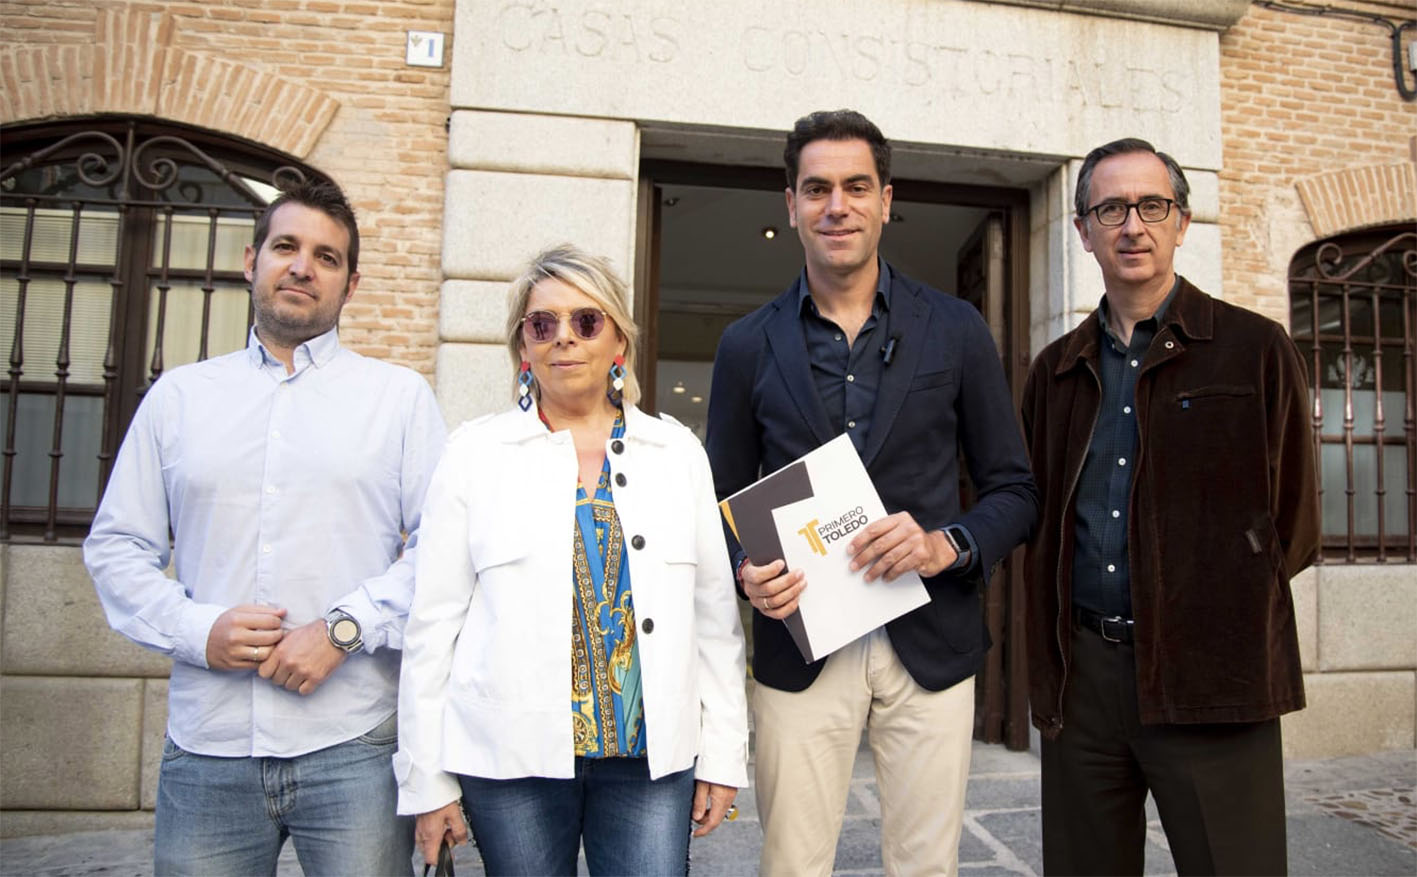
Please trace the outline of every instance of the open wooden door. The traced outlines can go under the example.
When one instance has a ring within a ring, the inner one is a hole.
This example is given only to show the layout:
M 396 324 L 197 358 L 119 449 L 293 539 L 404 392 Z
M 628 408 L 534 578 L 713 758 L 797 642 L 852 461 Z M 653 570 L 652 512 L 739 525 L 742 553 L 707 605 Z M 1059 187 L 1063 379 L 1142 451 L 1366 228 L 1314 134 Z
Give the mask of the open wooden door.
M 1029 735 L 1022 571 L 1023 551 L 1020 547 L 1000 564 L 987 584 L 983 609 L 992 644 L 976 681 L 975 738 L 987 742 L 1003 742 L 1011 749 L 1027 749 Z M 973 232 L 958 254 L 957 295 L 977 307 L 988 323 L 1009 383 L 1016 408 L 1027 366 L 1027 313 L 1025 288 L 1013 282 L 1016 265 L 1011 264 L 1008 231 L 1012 217 L 1004 211 L 991 211 Z M 973 500 L 972 487 L 966 483 L 960 486 L 966 505 Z

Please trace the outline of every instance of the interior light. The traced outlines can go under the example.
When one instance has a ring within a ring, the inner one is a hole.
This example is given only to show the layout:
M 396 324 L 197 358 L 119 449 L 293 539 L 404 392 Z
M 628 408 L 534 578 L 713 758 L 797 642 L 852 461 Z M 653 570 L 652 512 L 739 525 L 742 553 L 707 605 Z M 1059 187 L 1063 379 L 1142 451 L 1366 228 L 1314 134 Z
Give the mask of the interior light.
M 768 226 L 763 228 L 761 232 L 764 238 L 768 240 L 774 239 L 778 233 L 778 229 L 773 226 Z
M 702 403 L 704 397 L 697 395 L 691 396 L 691 402 L 695 404 Z
M 674 394 L 683 394 L 687 391 L 681 382 L 677 382 L 675 386 L 671 389 Z

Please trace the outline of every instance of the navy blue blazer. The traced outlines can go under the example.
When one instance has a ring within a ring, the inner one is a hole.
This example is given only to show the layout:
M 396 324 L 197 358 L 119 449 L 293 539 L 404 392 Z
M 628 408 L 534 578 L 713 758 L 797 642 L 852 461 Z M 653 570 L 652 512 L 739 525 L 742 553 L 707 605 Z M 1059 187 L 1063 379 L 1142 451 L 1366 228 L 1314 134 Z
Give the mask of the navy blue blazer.
M 989 329 L 974 306 L 911 280 L 893 269 L 888 335 L 898 338 L 892 361 L 884 368 L 863 459 L 888 513 L 906 510 L 926 529 L 962 523 L 976 540 L 980 556 L 971 574 L 946 573 L 923 579 L 931 602 L 886 625 L 893 648 L 917 683 L 929 690 L 942 690 L 976 673 L 989 643 L 981 606 L 981 585 L 995 564 L 1029 536 L 1038 514 L 1038 498 L 1006 380 Z M 835 437 L 811 373 L 799 310 L 799 279 L 784 294 L 727 327 L 714 360 L 706 443 L 719 499 L 726 497 Z M 801 691 L 813 682 L 826 660 L 807 665 L 783 623 L 753 612 L 755 680 L 781 690 Z M 958 457 L 962 449 L 978 499 L 966 513 L 960 510 Z M 738 547 L 729 533 L 730 556 L 738 556 Z

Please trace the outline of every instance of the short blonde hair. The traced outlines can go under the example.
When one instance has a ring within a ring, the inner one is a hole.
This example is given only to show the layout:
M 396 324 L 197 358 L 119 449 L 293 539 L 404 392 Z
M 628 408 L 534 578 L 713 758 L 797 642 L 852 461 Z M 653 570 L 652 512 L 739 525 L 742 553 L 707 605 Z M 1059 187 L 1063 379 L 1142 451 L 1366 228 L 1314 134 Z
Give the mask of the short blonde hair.
M 641 396 L 636 375 L 638 328 L 630 313 L 627 286 L 605 259 L 588 254 L 569 243 L 554 246 L 534 256 L 509 288 L 506 333 L 507 345 L 513 366 L 513 399 L 517 394 L 516 376 L 520 369 L 522 336 L 521 322 L 532 290 L 542 280 L 552 278 L 567 284 L 595 301 L 625 341 L 624 364 L 625 373 L 622 399 L 625 404 L 636 404 Z M 532 391 L 539 401 L 539 387 L 533 384 Z M 607 393 L 611 380 L 607 374 Z

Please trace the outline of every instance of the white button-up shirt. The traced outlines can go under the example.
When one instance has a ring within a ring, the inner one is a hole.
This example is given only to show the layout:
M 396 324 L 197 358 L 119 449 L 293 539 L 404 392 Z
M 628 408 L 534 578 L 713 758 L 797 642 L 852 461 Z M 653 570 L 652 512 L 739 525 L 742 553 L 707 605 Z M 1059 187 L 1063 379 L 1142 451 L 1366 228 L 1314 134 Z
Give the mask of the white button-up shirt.
M 428 383 L 418 373 L 344 350 L 333 330 L 297 347 L 290 376 L 251 333 L 247 349 L 172 370 L 148 391 L 126 435 L 83 552 L 111 626 L 137 643 L 174 658 L 169 694 L 168 732 L 178 747 L 204 755 L 291 757 L 350 740 L 377 726 L 395 711 L 402 635 L 412 596 L 414 559 L 423 496 L 445 441 L 445 427 Z M 212 671 L 204 657 L 209 631 L 220 614 L 232 606 L 251 603 L 285 607 L 287 630 L 311 622 L 339 606 L 360 622 L 364 644 L 308 697 L 284 690 L 250 671 Z M 175 581 L 163 573 L 175 551 Z

